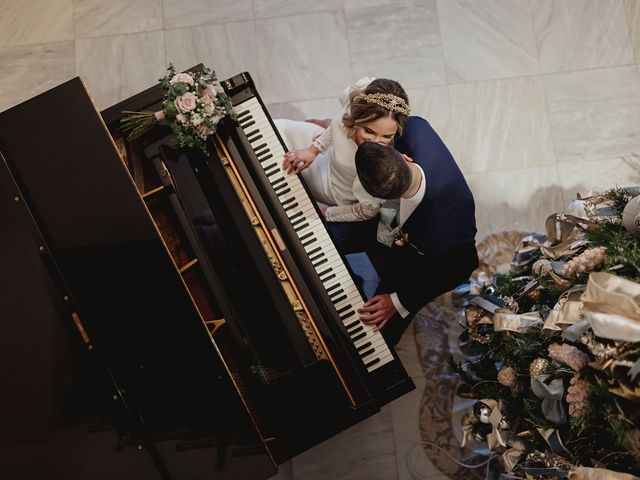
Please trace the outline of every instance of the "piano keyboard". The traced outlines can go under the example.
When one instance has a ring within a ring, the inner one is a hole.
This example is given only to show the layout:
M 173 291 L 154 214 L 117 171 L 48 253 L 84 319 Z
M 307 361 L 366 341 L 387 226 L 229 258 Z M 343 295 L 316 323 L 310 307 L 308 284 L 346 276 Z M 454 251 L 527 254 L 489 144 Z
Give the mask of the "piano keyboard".
M 284 209 L 317 274 L 332 302 L 358 353 L 369 373 L 392 361 L 393 356 L 380 332 L 374 331 L 374 327 L 367 325 L 360 321 L 357 311 L 364 303 L 363 299 L 319 216 L 315 206 L 303 186 L 298 175 L 288 175 L 281 169 L 285 150 L 265 112 L 255 96 L 233 107 L 238 116 L 238 121 L 249 142 L 281 205 Z

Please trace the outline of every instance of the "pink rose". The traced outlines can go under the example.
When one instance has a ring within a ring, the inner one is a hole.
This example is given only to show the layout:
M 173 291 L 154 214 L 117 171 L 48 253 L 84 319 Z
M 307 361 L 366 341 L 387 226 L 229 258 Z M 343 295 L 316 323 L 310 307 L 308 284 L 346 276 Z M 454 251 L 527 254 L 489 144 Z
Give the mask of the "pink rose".
M 184 115 L 180 113 L 176 115 L 176 122 L 179 123 L 185 123 L 186 119 Z
M 197 134 L 201 139 L 205 140 L 212 132 L 213 134 L 213 130 L 212 130 L 204 124 L 202 124 L 195 128 L 196 135 Z
M 177 97 L 174 102 L 177 109 L 180 113 L 186 113 L 192 110 L 196 107 L 197 98 L 192 92 L 188 92 L 183 95 Z
M 214 86 L 210 84 L 207 84 L 202 90 L 202 94 L 204 98 L 208 98 L 212 100 L 218 95 Z
M 203 111 L 205 115 L 210 116 L 215 112 L 215 106 L 212 99 L 207 96 L 203 96 L 202 101 Z
M 189 74 L 185 73 L 181 73 L 174 75 L 174 76 L 170 81 L 171 86 L 172 85 L 178 83 L 186 83 L 190 85 L 194 85 L 194 80 Z

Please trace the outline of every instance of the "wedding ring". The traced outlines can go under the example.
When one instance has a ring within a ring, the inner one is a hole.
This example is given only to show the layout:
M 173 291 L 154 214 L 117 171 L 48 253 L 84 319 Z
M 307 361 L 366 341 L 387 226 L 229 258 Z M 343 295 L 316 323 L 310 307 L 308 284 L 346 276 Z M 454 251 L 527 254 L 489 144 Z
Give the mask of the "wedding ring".
M 298 162 L 297 167 L 299 168 L 303 166 L 304 166 L 304 164 L 305 162 L 301 160 L 301 161 Z

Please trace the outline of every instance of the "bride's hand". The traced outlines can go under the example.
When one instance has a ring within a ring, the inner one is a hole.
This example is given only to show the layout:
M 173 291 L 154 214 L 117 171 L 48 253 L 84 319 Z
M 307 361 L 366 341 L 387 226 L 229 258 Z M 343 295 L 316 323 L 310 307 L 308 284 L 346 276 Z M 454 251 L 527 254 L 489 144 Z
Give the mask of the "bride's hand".
M 288 174 L 295 173 L 299 173 L 306 168 L 310 166 L 315 159 L 318 153 L 317 148 L 313 146 L 304 149 L 292 151 L 285 154 L 283 164 L 283 168 Z

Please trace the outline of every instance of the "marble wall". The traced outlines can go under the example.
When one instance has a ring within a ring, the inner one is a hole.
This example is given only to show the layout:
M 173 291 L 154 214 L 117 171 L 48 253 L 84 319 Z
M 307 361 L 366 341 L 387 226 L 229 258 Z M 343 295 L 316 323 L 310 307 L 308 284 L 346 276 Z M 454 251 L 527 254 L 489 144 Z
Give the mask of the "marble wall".
M 480 237 L 506 228 L 541 230 L 545 214 L 561 209 L 579 192 L 640 183 L 640 0 L 289 0 L 0 0 L 0 63 L 3 67 L 0 111 L 79 74 L 102 109 L 149 86 L 162 76 L 168 61 L 183 69 L 200 62 L 213 66 L 222 79 L 244 70 L 251 72 L 272 115 L 298 118 L 331 116 L 338 106 L 337 95 L 346 85 L 364 75 L 395 78 L 408 89 L 414 112 L 427 118 L 441 134 L 462 168 L 476 197 Z

